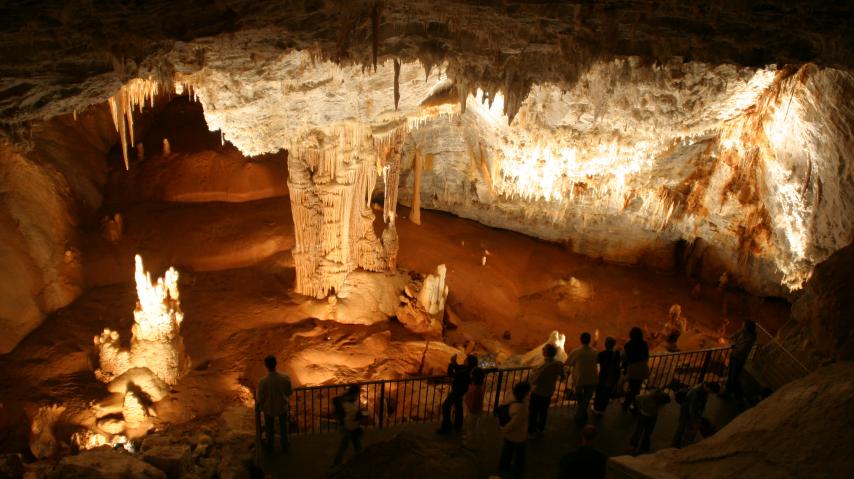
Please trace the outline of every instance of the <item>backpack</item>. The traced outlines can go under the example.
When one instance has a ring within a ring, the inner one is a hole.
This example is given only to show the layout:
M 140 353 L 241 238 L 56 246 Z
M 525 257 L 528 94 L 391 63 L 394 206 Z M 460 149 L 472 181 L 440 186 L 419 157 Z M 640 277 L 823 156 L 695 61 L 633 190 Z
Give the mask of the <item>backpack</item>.
M 500 405 L 495 409 L 494 414 L 498 419 L 499 426 L 504 426 L 508 424 L 511 420 L 510 411 L 510 405 L 519 401 L 513 401 L 513 402 L 505 404 Z

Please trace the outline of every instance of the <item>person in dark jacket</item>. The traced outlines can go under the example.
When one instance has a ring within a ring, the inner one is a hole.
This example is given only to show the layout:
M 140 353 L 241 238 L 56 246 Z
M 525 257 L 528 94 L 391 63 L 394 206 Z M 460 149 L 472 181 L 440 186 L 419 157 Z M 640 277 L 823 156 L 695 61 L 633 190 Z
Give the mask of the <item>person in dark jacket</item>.
M 599 415 L 604 414 L 605 410 L 611 399 L 618 383 L 620 375 L 620 365 L 621 355 L 619 350 L 615 350 L 616 342 L 615 338 L 611 337 L 607 337 L 605 341 L 605 350 L 598 353 L 599 377 L 599 382 L 596 390 L 594 404 L 594 412 Z
M 453 409 L 453 428 L 458 432 L 462 430 L 464 418 L 463 405 L 464 397 L 468 389 L 471 379 L 471 371 L 478 366 L 478 358 L 474 355 L 469 355 L 464 364 L 458 364 L 456 354 L 452 356 L 448 366 L 447 375 L 452 379 L 450 391 L 442 406 L 442 423 L 440 428 L 437 432 L 444 434 L 452 432 L 452 420 L 451 415 Z
M 723 397 L 732 397 L 739 402 L 742 398 L 741 374 L 757 338 L 756 329 L 756 322 L 747 319 L 744 323 L 743 329 L 731 337 L 732 345 L 732 351 L 730 357 L 730 367 Z
M 624 411 L 627 411 L 631 408 L 634 412 L 634 403 L 635 399 L 639 393 L 643 382 L 649 376 L 649 368 L 648 364 L 649 356 L 649 351 L 648 344 L 644 341 L 642 330 L 638 327 L 633 327 L 629 335 L 630 339 L 625 345 L 623 359 L 623 370 L 627 377 L 629 389 L 622 405 Z
M 560 461 L 559 475 L 559 479 L 570 479 L 574 478 L 595 479 L 604 479 L 606 472 L 606 465 L 607 457 L 601 452 L 593 447 L 593 441 L 597 431 L 595 425 L 587 424 L 582 431 L 581 445 L 576 449 L 563 456 Z

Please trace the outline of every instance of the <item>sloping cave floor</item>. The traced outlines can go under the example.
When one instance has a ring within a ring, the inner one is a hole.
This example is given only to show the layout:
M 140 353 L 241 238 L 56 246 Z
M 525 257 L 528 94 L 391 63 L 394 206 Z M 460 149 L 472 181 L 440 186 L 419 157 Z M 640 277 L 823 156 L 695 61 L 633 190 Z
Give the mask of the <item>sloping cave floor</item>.
M 91 422 L 90 403 L 106 396 L 106 387 L 96 380 L 93 338 L 106 327 L 119 331 L 125 344 L 129 343 L 134 303 L 133 254 L 142 253 L 147 269 L 157 276 L 172 264 L 181 272 L 182 333 L 193 368 L 166 399 L 156 404 L 157 423 L 178 423 L 220 412 L 230 405 L 248 405 L 252 389 L 263 373 L 262 358 L 272 352 L 297 384 L 343 381 L 442 371 L 443 364 L 423 365 L 424 340 L 394 321 L 357 326 L 319 319 L 306 312 L 307 299 L 293 293 L 293 225 L 281 156 L 245 160 L 230 144 L 220 145 L 217 133 L 200 132 L 199 108 L 179 101 L 170 124 L 186 136 L 174 138 L 171 156 L 154 152 L 124 176 L 116 172 L 103 207 L 104 215 L 121 211 L 125 226 L 123 237 L 114 244 L 104 239 L 97 224 L 86 226 L 81 253 L 85 290 L 76 302 L 54 313 L 10 353 L 0 357 L 0 451 L 26 451 L 28 420 L 40 405 L 63 404 L 78 423 Z M 610 335 L 624 341 L 632 325 L 659 331 L 672 304 L 681 304 L 690 331 L 679 342 L 683 350 L 716 346 L 724 316 L 722 295 L 709 285 L 694 299 L 690 283 L 679 273 L 611 264 L 574 254 L 560 245 L 437 212 L 423 211 L 420 227 L 407 220 L 408 208 L 399 207 L 400 269 L 428 274 L 439 264 L 447 264 L 448 308 L 462 319 L 459 328 L 446 330 L 445 343 L 458 348 L 471 339 L 478 353 L 522 354 L 541 345 L 555 329 L 567 335 L 567 349 L 575 346 L 580 332 L 598 330 L 602 339 Z M 728 335 L 740 326 L 740 318 L 753 317 L 774 332 L 789 316 L 789 304 L 732 291 L 727 294 Z M 158 145 L 165 134 L 157 122 L 143 139 L 148 144 Z M 204 181 L 185 173 L 193 164 L 203 164 Z M 109 161 L 121 165 L 117 151 Z M 161 185 L 171 180 L 167 196 Z M 377 232 L 382 226 L 377 210 Z M 175 201 L 183 197 L 195 202 Z

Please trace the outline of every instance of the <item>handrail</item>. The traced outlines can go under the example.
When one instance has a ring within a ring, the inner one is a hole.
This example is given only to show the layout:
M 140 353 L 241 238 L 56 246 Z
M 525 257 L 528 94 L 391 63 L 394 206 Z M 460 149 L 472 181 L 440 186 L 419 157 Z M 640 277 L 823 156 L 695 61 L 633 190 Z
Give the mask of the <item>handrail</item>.
M 309 386 L 295 388 L 292 398 L 292 426 L 299 433 L 312 433 L 338 430 L 334 414 L 333 397 L 345 391 L 348 386 L 357 385 L 362 387 L 360 402 L 362 408 L 373 421 L 372 426 L 379 427 L 416 422 L 436 422 L 441 416 L 441 406 L 449 391 L 451 382 L 447 375 L 436 375 L 391 379 L 383 379 Z M 701 350 L 651 355 L 649 360 L 650 374 L 644 384 L 645 388 L 666 388 L 675 389 L 691 386 L 709 380 L 721 383 L 726 380 L 726 363 L 731 350 L 728 346 Z M 485 369 L 484 392 L 484 413 L 489 414 L 511 395 L 513 385 L 520 381 L 525 381 L 533 368 L 528 366 Z M 566 406 L 574 403 L 570 381 L 572 370 L 565 378 L 558 380 L 551 402 L 556 406 Z
M 756 321 L 756 326 L 764 333 L 768 336 L 770 340 L 793 360 L 797 365 L 801 367 L 804 372 L 808 374 L 813 371 L 806 366 L 795 356 L 781 343 L 772 335 L 760 324 Z

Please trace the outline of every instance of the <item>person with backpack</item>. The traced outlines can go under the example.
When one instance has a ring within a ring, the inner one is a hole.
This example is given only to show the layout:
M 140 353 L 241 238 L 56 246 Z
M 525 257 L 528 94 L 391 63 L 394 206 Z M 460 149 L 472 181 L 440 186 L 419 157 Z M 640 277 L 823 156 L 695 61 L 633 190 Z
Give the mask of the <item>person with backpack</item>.
M 514 478 L 521 478 L 524 472 L 526 452 L 528 406 L 525 400 L 531 390 L 530 384 L 525 382 L 515 384 L 512 391 L 513 400 L 499 407 L 495 412 L 499 417 L 499 428 L 503 436 L 503 445 L 500 453 L 499 470 L 503 473 L 511 472 Z
M 593 410 L 596 415 L 603 415 L 607 407 L 616 390 L 620 375 L 620 362 L 621 358 L 620 351 L 615 349 L 616 343 L 616 339 L 608 336 L 605 340 L 605 350 L 598 353 L 597 362 L 599 366 L 598 381 L 595 396 Z
M 575 389 L 576 395 L 577 407 L 575 415 L 575 422 L 577 427 L 583 427 L 587 420 L 587 410 L 598 383 L 597 361 L 598 357 L 597 352 L 594 348 L 590 346 L 591 336 L 588 332 L 583 332 L 580 337 L 581 345 L 570 352 L 567 360 L 567 364 L 572 370 L 573 385 Z
M 471 382 L 464 397 L 464 401 L 466 408 L 466 416 L 464 426 L 464 431 L 462 441 L 465 448 L 472 450 L 476 450 L 480 444 L 479 429 L 479 424 L 482 416 L 484 397 L 484 387 L 485 373 L 481 368 L 477 367 L 471 372 Z
M 556 385 L 557 379 L 565 377 L 565 364 L 555 360 L 558 350 L 554 344 L 546 343 L 542 349 L 544 363 L 532 372 L 529 380 L 532 387 L 529 403 L 529 410 L 528 433 L 533 436 L 540 435 L 544 433 L 548 410 Z
M 471 378 L 471 371 L 478 366 L 478 361 L 476 355 L 469 355 L 466 359 L 465 364 L 460 365 L 457 361 L 457 355 L 454 353 L 448 366 L 447 375 L 452 379 L 450 392 L 442 405 L 442 423 L 440 428 L 437 432 L 441 434 L 449 434 L 452 430 L 452 408 L 454 413 L 453 422 L 453 429 L 458 432 L 462 430 L 464 417 L 463 408 L 463 399 L 468 389 Z
M 277 363 L 275 356 L 269 355 L 263 360 L 268 374 L 260 380 L 257 387 L 255 404 L 256 412 L 256 419 L 263 412 L 265 438 L 264 447 L 269 453 L 274 450 L 275 422 L 279 421 L 281 445 L 283 452 L 288 452 L 288 423 L 289 399 L 293 391 L 290 379 L 287 374 L 281 374 L 276 371 Z
M 361 425 L 362 412 L 359 407 L 359 399 L 361 388 L 357 385 L 351 385 L 344 394 L 338 396 L 333 399 L 333 405 L 342 435 L 337 453 L 333 462 L 333 466 L 339 465 L 342 461 L 350 443 L 353 443 L 354 453 L 357 454 L 362 450 L 362 439 L 364 431 Z
M 688 389 L 683 389 L 677 393 L 677 401 L 680 405 L 680 415 L 677 427 L 672 443 L 672 447 L 678 448 L 682 446 L 683 441 L 693 442 L 696 432 L 700 430 L 703 423 L 703 417 L 707 401 L 710 393 L 716 394 L 721 390 L 717 383 L 707 381 Z
M 671 402 L 669 394 L 662 390 L 654 389 L 645 394 L 639 395 L 636 398 L 638 414 L 636 426 L 633 434 L 630 440 L 631 450 L 632 454 L 641 454 L 650 451 L 651 437 L 657 422 L 658 416 L 662 408 Z

